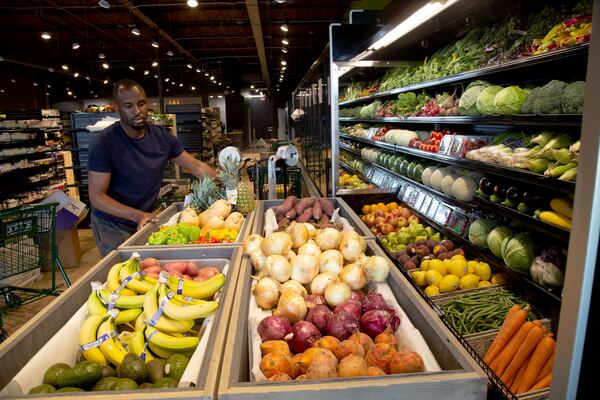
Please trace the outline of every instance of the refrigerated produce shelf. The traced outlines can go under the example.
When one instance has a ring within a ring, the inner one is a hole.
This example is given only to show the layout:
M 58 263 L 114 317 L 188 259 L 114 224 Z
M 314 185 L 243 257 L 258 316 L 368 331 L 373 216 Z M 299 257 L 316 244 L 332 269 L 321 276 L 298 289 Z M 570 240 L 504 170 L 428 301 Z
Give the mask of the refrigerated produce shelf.
M 354 154 L 358 156 L 362 156 L 361 155 L 360 151 L 355 150 L 345 145 L 341 144 L 340 145 L 340 149 L 343 150 L 347 151 Z
M 540 115 L 518 114 L 519 115 L 501 116 L 450 116 L 428 117 L 405 117 L 407 118 L 395 117 L 361 118 L 347 117 L 340 117 L 339 122 L 376 123 L 420 124 L 457 124 L 480 125 L 522 126 L 563 127 L 577 127 L 581 125 L 582 119 L 582 115 L 572 114 L 554 114 Z

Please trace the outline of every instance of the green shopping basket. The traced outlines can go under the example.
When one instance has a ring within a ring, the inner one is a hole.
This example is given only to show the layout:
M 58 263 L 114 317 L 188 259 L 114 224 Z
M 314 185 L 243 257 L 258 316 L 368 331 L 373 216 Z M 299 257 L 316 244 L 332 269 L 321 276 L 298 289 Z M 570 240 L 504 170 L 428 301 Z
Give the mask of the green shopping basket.
M 56 285 L 55 272 L 56 266 L 58 266 L 66 286 L 70 286 L 70 282 L 64 269 L 58 258 L 56 239 L 56 208 L 59 203 L 49 203 L 24 206 L 0 212 L 0 282 L 8 278 L 44 267 L 50 267 L 52 284 L 50 288 L 42 289 L 29 288 L 7 285 L 0 287 L 0 315 L 7 311 L 49 295 L 55 296 L 59 294 L 58 288 L 62 285 Z

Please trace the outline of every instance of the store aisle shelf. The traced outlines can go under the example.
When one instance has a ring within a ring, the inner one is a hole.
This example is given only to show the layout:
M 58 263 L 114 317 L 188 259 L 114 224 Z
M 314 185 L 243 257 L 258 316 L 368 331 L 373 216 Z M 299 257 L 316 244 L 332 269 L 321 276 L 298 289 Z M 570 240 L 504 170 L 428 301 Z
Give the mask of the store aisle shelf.
M 563 127 L 576 127 L 581 126 L 582 116 L 575 114 L 554 114 L 540 115 L 519 114 L 507 116 L 449 116 L 427 117 L 389 117 L 367 118 L 339 117 L 339 122 L 361 123 L 371 123 L 375 124 L 382 123 L 405 124 L 453 124 L 515 126 Z

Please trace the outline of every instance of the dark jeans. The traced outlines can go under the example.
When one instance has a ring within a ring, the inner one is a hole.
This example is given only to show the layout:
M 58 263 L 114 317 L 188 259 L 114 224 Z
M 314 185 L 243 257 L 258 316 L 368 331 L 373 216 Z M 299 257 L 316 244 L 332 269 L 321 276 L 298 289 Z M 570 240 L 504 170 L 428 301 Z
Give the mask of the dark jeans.
M 102 258 L 114 250 L 132 235 L 135 231 L 135 229 L 127 230 L 124 229 L 113 222 L 97 217 L 92 212 L 91 217 L 91 225 L 96 243 Z

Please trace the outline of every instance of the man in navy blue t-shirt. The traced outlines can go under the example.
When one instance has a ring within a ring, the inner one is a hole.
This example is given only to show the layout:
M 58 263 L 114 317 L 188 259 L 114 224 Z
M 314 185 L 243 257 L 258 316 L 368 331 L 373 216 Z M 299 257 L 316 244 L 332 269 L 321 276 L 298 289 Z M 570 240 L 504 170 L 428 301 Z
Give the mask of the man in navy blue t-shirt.
M 88 182 L 92 213 L 91 219 L 94 236 L 102 258 L 117 247 L 137 230 L 157 217 L 150 212 L 160 190 L 164 169 L 168 161 L 172 160 L 197 177 L 206 174 L 215 175 L 215 170 L 193 157 L 183 149 L 175 137 L 161 127 L 146 122 L 148 113 L 147 101 L 144 89 L 134 81 L 125 79 L 115 83 L 113 87 L 113 98 L 120 116 L 120 121 L 105 129 L 96 136 L 89 147 L 88 172 Z

